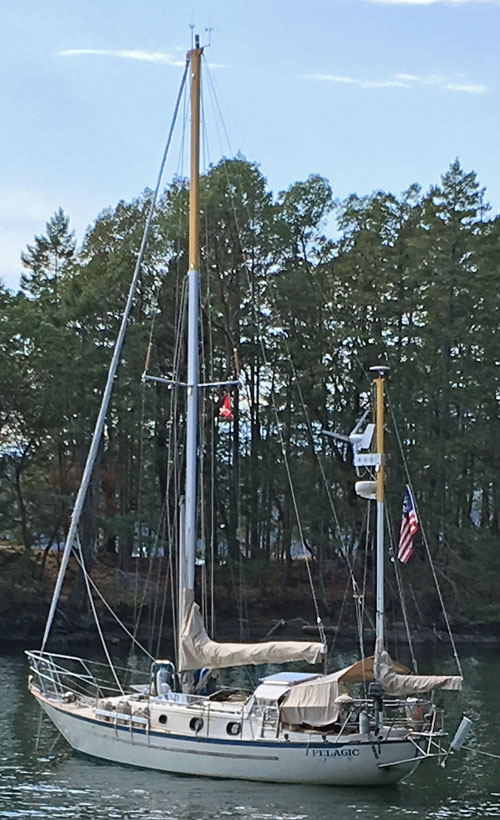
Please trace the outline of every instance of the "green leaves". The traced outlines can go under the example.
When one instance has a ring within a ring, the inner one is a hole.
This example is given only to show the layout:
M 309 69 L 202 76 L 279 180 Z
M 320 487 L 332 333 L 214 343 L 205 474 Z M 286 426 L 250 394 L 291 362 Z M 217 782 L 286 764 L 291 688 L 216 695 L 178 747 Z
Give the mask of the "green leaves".
M 364 512 L 353 496 L 354 475 L 345 448 L 322 436 L 321 428 L 345 432 L 352 429 L 370 390 L 368 368 L 379 360 L 389 363 L 392 408 L 435 552 L 445 562 L 448 548 L 443 533 L 451 528 L 468 561 L 479 547 L 467 547 L 469 530 L 494 536 L 500 529 L 499 298 L 500 220 L 488 220 L 484 194 L 473 172 L 464 171 L 457 160 L 426 194 L 415 184 L 399 196 L 380 191 L 334 203 L 329 182 L 316 174 L 273 197 L 258 166 L 240 157 L 219 162 L 201 179 L 201 354 L 203 381 L 219 381 L 240 374 L 243 380 L 231 425 L 218 422 L 216 393 L 204 393 L 200 449 L 205 500 L 200 505 L 199 528 L 208 544 L 222 541 L 234 558 L 286 558 L 290 543 L 303 535 L 315 549 L 320 564 L 359 540 Z M 26 540 L 47 530 L 50 519 L 63 531 L 88 443 L 141 238 L 151 194 L 147 191 L 135 200 L 101 212 L 77 251 L 67 216 L 60 209 L 22 256 L 25 271 L 19 296 L 0 291 L 0 371 L 5 389 L 0 397 L 0 416 L 11 477 L 11 502 L 0 506 Z M 184 322 L 188 192 L 185 180 L 176 179 L 163 194 L 152 230 L 103 443 L 99 499 L 95 514 L 112 550 L 117 543 L 124 563 L 147 518 L 155 535 L 162 533 L 161 509 L 172 539 L 177 515 L 173 490 L 182 484 L 183 454 L 181 439 L 172 431 L 184 425 L 184 393 L 140 384 L 149 342 L 149 373 L 185 380 Z M 390 504 L 397 519 L 405 477 L 394 437 L 389 437 Z

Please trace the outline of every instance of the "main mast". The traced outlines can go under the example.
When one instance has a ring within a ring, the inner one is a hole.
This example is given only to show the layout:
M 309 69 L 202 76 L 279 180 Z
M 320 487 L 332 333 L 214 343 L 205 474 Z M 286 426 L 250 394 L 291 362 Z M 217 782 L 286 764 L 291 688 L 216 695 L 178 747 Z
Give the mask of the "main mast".
M 376 632 L 374 677 L 378 681 L 380 673 L 380 654 L 384 646 L 384 514 L 384 463 L 385 459 L 384 452 L 384 389 L 385 375 L 389 368 L 381 364 L 370 368 L 374 374 L 375 396 L 375 414 L 376 452 L 380 459 L 379 463 L 376 468 L 376 496 L 377 512 L 376 535 Z
M 194 591 L 196 539 L 197 444 L 199 357 L 199 191 L 200 103 L 200 89 L 201 57 L 203 50 L 196 34 L 194 48 L 188 53 L 191 79 L 191 142 L 190 165 L 189 226 L 188 289 L 187 413 L 186 469 L 185 486 L 185 511 L 184 544 L 186 563 L 186 575 L 184 582 L 186 591 Z

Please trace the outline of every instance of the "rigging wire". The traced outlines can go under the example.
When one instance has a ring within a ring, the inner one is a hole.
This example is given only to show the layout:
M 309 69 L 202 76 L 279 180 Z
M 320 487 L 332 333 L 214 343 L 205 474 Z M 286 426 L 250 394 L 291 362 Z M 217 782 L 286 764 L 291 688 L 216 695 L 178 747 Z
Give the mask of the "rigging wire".
M 294 377 L 295 384 L 300 400 L 316 458 L 318 463 L 332 513 L 338 532 L 342 532 L 340 526 L 321 458 L 317 450 L 312 426 L 303 397 L 292 356 L 291 356 L 286 335 L 284 338 L 287 355 Z M 232 207 L 242 254 L 244 255 L 241 239 L 241 233 L 232 194 L 232 188 L 227 168 L 227 163 L 223 164 L 229 188 Z M 346 550 L 342 550 L 342 555 L 347 565 L 354 591 L 358 588 L 349 554 Z M 211 91 L 222 122 L 227 143 L 230 148 L 230 143 L 225 126 L 216 92 L 210 72 L 207 72 L 212 82 Z M 295 510 L 299 531 L 302 537 L 302 530 L 297 508 Z M 282 453 L 286 464 L 290 485 L 291 480 L 287 460 L 286 453 Z M 273 293 L 268 289 L 276 310 L 276 303 Z M 263 358 L 266 365 L 268 365 L 264 349 Z M 245 269 L 249 280 L 249 273 L 245 263 Z M 325 296 L 320 285 L 319 285 L 320 292 Z M 263 341 L 260 335 L 260 342 L 262 347 Z M 246 206 L 247 213 L 250 219 L 248 207 Z M 312 586 L 312 580 L 310 576 L 310 583 Z M 290 491 L 294 492 L 292 487 Z
M 146 423 L 146 381 L 142 378 L 141 387 L 141 413 L 140 424 L 139 469 L 139 478 L 137 494 L 137 524 L 138 530 L 137 537 L 138 555 L 135 563 L 134 582 L 134 623 L 138 626 L 140 617 L 137 611 L 137 604 L 139 592 L 139 574 L 141 559 L 143 552 L 143 508 L 144 486 Z M 153 346 L 153 339 L 156 321 L 158 313 L 159 295 L 161 287 L 161 275 L 157 275 L 154 280 L 150 306 L 151 318 L 149 336 L 144 367 L 144 375 L 148 372 Z M 160 573 L 157 574 L 157 587 L 155 591 L 155 603 L 158 592 L 158 582 Z M 154 616 L 150 634 L 152 637 L 154 630 Z M 155 553 L 148 548 L 148 558 L 152 559 L 151 552 Z M 151 497 L 154 492 L 154 486 L 151 486 Z M 161 522 L 156 532 L 161 532 Z M 160 522 L 162 518 L 162 511 L 160 511 Z
M 177 384 L 171 393 L 171 407 L 168 436 L 167 457 L 168 468 L 165 498 L 169 497 L 172 484 L 174 498 L 180 498 L 180 486 L 181 478 L 180 461 L 183 456 L 178 438 L 179 433 L 178 425 L 173 422 L 179 415 L 180 392 Z M 182 341 L 186 318 L 187 292 L 187 279 L 185 275 L 182 279 L 180 306 L 175 335 L 175 343 L 173 363 L 173 378 L 178 381 L 180 374 L 182 358 Z M 169 516 L 169 557 L 172 562 L 172 567 L 176 566 L 175 559 L 177 559 L 177 578 L 180 574 L 179 554 L 175 549 L 175 535 L 180 541 L 180 531 L 182 524 L 182 517 L 178 504 L 174 509 L 174 522 L 170 521 L 171 508 L 167 503 L 167 512 Z M 174 602 L 172 609 L 172 617 L 174 633 L 174 643 L 176 658 L 178 654 L 178 614 L 180 606 L 179 595 L 179 590 L 174 583 L 172 598 Z
M 313 449 L 320 471 L 332 514 L 338 533 L 341 534 L 341 529 L 340 524 L 327 479 L 322 459 L 316 448 L 314 433 L 305 402 L 303 396 L 294 362 L 289 348 L 287 336 L 284 334 L 284 342 L 288 360 L 291 368 L 295 384 L 310 437 L 311 442 Z M 358 588 L 358 584 L 354 572 L 354 566 L 346 549 L 341 549 L 340 553 L 346 563 L 351 580 L 354 596 Z M 271 293 L 271 297 L 276 311 L 277 309 L 276 300 Z
M 168 562 L 165 568 L 163 583 L 162 582 L 162 570 L 161 549 L 160 544 L 163 543 L 165 512 L 166 504 L 164 500 L 162 507 L 158 529 L 155 539 L 149 554 L 149 566 L 153 567 L 156 561 L 156 580 L 153 599 L 152 611 L 150 604 L 149 609 L 150 624 L 149 633 L 149 644 L 152 650 L 154 636 L 157 623 L 158 609 L 162 610 L 162 602 L 165 596 L 160 594 L 160 586 L 165 590 L 168 570 Z M 160 626 L 158 626 L 158 643 L 161 637 Z
M 289 460 L 287 455 L 276 402 L 273 394 L 271 394 L 271 402 L 276 422 L 276 427 L 289 488 L 293 508 L 301 542 L 304 543 L 304 534 L 290 468 Z M 245 262 L 245 256 L 242 239 L 242 233 L 236 211 L 232 189 L 226 161 L 223 165 L 230 194 L 230 199 L 238 240 L 249 287 L 251 283 L 248 268 Z M 318 629 L 321 641 L 326 644 L 326 636 L 320 613 L 309 562 L 307 559 L 305 562 L 315 610 Z M 212 94 L 216 104 L 228 144 L 230 144 L 213 82 L 211 81 Z M 269 364 L 263 339 L 259 332 L 259 341 L 264 364 L 269 370 Z M 256 325 L 260 328 L 260 323 L 257 319 Z M 211 80 L 211 73 L 207 72 L 209 79 Z M 248 396 L 249 403 L 252 397 Z
M 463 677 L 463 673 L 448 617 L 433 561 L 426 533 L 422 521 L 418 507 L 409 472 L 407 459 L 403 448 L 401 438 L 396 423 L 394 411 L 389 393 L 387 393 L 388 404 L 395 433 L 404 467 L 406 478 L 412 494 L 419 522 L 419 526 L 434 582 L 440 603 L 454 657 L 460 676 Z
M 166 600 L 169 578 L 171 583 L 172 613 L 174 644 L 177 640 L 176 619 L 176 588 L 174 582 L 174 568 L 175 564 L 173 546 L 178 528 L 177 509 L 172 522 L 170 506 L 168 503 L 169 491 L 171 484 L 177 487 L 178 483 L 176 426 L 173 422 L 177 414 L 179 395 L 178 389 L 174 384 L 170 394 L 170 407 L 166 424 L 168 431 L 166 451 L 167 472 L 165 492 L 159 519 L 156 541 L 156 549 L 152 551 L 158 553 L 158 542 L 162 535 L 166 537 L 168 545 L 168 558 L 163 587 L 162 600 L 158 628 L 157 646 L 159 650 L 166 607 Z M 181 288 L 180 309 L 177 313 L 177 329 L 173 357 L 173 378 L 178 380 L 181 356 L 181 342 L 186 300 L 186 282 L 183 274 Z M 187 94 L 183 93 L 184 104 L 182 122 L 182 133 L 177 165 L 176 179 L 182 179 L 188 112 Z M 159 286 L 156 295 L 144 370 L 144 374 L 148 373 L 157 317 L 159 313 Z M 177 278 L 174 293 L 178 288 L 178 283 L 180 276 L 179 260 L 181 255 L 181 237 L 184 233 L 181 228 L 182 216 L 182 208 L 179 208 L 176 236 L 176 250 L 174 256 L 176 263 L 176 274 Z M 136 613 L 134 634 L 137 634 L 151 575 L 152 559 L 151 554 L 147 576 L 145 580 L 140 608 Z M 152 637 L 154 631 L 161 578 L 161 565 L 158 561 L 158 569 L 155 588 L 153 622 L 150 632 Z M 176 194 L 183 197 L 183 186 Z M 139 592 L 136 586 L 136 597 Z
M 204 486 L 206 441 L 206 428 L 207 406 L 208 401 L 206 391 L 202 389 L 199 403 L 200 409 L 198 420 L 198 445 L 199 457 L 198 486 L 197 490 L 199 499 L 198 514 L 198 531 L 203 549 L 201 568 L 201 614 L 206 625 L 208 617 L 208 600 L 206 558 L 206 511 Z M 201 113 L 200 112 L 202 167 L 205 168 L 207 147 L 205 123 L 205 109 L 203 93 L 203 73 L 201 77 L 200 101 Z M 199 340 L 200 350 L 200 366 L 203 384 L 209 380 L 207 374 L 207 361 L 205 347 L 205 335 L 202 329 Z M 200 199 L 200 207 L 203 217 L 203 226 L 207 236 L 207 208 L 203 206 Z M 207 272 L 207 259 L 200 253 L 200 277 L 204 267 Z M 199 300 L 200 304 L 199 313 L 201 313 L 202 294 L 200 286 Z M 208 280 L 207 274 L 204 280 Z
M 215 637 L 215 596 L 214 592 L 215 582 L 215 494 L 216 472 L 216 451 L 215 428 L 214 420 L 211 418 L 209 441 L 210 450 L 209 513 L 208 525 L 209 529 L 209 582 L 210 590 L 206 604 L 205 617 L 211 636 Z M 211 278 L 208 265 L 209 251 L 208 210 L 205 203 L 203 210 L 203 224 L 205 243 L 205 254 L 202 258 L 202 263 L 205 267 L 205 281 L 206 285 L 205 298 L 206 309 L 208 317 L 207 326 L 207 333 L 202 333 L 202 345 L 203 349 L 202 360 L 205 367 L 208 357 L 208 378 L 203 379 L 212 383 L 216 380 L 214 366 L 213 326 L 210 317 L 212 303 L 211 292 Z M 210 160 L 209 143 L 207 137 L 204 99 L 202 95 L 202 133 L 203 167 L 208 167 Z M 202 521 L 205 528 L 207 523 L 203 514 Z M 207 539 L 205 530 L 205 550 L 206 552 Z M 207 193 L 206 188 L 202 187 L 201 192 Z M 210 604 L 210 614 L 208 610 L 208 600 Z M 205 312 L 202 307 L 202 317 Z M 205 390 L 202 395 L 205 399 Z M 207 338 L 205 343 L 205 334 Z
M 292 357 L 290 351 L 286 335 L 284 337 L 289 362 L 292 369 L 297 390 L 313 447 L 318 463 L 334 519 L 338 532 L 341 532 L 339 523 L 333 502 L 320 455 L 316 449 L 314 434 L 305 404 Z M 348 553 L 343 549 L 342 553 L 348 567 L 353 588 L 353 594 L 356 605 L 356 615 L 358 622 L 358 631 L 361 637 L 364 607 L 364 603 L 360 606 L 360 602 L 364 602 L 364 594 L 360 595 L 354 572 L 354 561 L 352 564 Z M 406 608 L 399 570 L 395 563 L 396 578 L 401 599 L 404 620 L 413 664 L 416 670 L 416 661 L 410 634 Z M 224 122 L 215 90 L 213 91 L 222 124 Z M 357 355 L 355 355 L 366 377 L 366 371 Z M 365 570 L 364 587 L 366 584 L 366 561 L 367 553 L 365 549 Z M 319 283 L 320 291 L 326 302 L 324 293 Z M 224 126 L 224 132 L 229 145 L 229 139 Z M 364 649 L 361 645 L 362 658 L 364 655 Z M 237 223 L 235 210 L 233 205 L 234 216 Z M 240 237 L 239 225 L 237 225 L 239 239 Z M 276 302 L 273 297 L 274 306 L 276 310 Z M 301 529 L 299 520 L 298 522 L 299 530 Z
M 385 513 L 390 542 L 390 550 L 391 560 L 394 566 L 395 575 L 404 623 L 407 640 L 412 662 L 412 667 L 415 674 L 418 674 L 418 666 L 412 640 L 405 595 L 403 581 L 395 553 L 396 553 L 393 535 L 393 528 L 391 524 L 388 508 L 386 504 L 385 509 Z M 357 353 L 353 351 L 354 356 L 366 380 L 370 383 L 370 375 Z M 418 612 L 418 605 L 412 587 L 408 584 L 415 606 Z M 393 424 L 397 434 L 394 416 L 393 413 Z M 324 298 L 324 293 L 319 285 L 320 290 Z M 390 403 L 390 398 L 387 392 L 388 403 Z M 460 670 L 460 665 L 458 662 L 458 667 Z M 405 464 L 406 473 L 408 472 Z M 401 450 L 401 441 L 399 444 Z
M 140 650 L 153 661 L 154 659 L 147 650 L 135 637 L 131 631 L 130 631 L 108 603 L 93 580 L 90 574 L 88 574 L 84 564 L 81 561 L 77 551 L 74 551 L 74 556 L 84 576 L 87 575 L 89 583 L 92 588 L 108 611 L 120 627 Z
M 340 527 L 321 459 L 316 449 L 313 429 L 307 411 L 293 361 L 290 352 L 286 335 L 285 337 L 285 346 L 287 350 L 288 357 L 294 376 L 297 389 L 310 436 L 320 469 L 323 480 L 327 493 L 337 530 L 340 532 Z M 348 553 L 342 551 L 347 564 L 353 585 L 353 593 L 356 605 L 356 610 L 358 625 L 358 632 L 360 636 L 360 649 L 362 657 L 364 657 L 364 648 L 362 640 L 362 626 L 364 610 L 364 595 L 359 594 L 358 586 L 354 574 L 354 565 L 350 560 Z M 416 662 L 408 621 L 405 599 L 400 577 L 399 568 L 395 565 L 396 578 L 400 595 L 401 603 L 407 636 L 413 664 L 415 671 L 417 668 Z M 294 504 L 299 532 L 303 541 L 302 528 L 294 494 L 288 462 L 287 462 L 284 444 L 279 426 L 279 419 L 276 417 L 280 438 L 282 452 L 285 463 Z M 237 228 L 238 238 L 241 245 L 241 232 L 239 226 L 233 199 L 231 195 L 231 201 L 233 213 Z M 365 570 L 364 587 L 366 584 L 366 567 L 367 551 L 365 548 Z M 313 586 L 309 566 L 307 561 L 306 562 L 312 588 Z M 263 358 L 267 366 L 265 351 L 263 348 Z M 214 94 L 220 114 L 220 109 L 217 98 L 214 91 Z M 227 163 L 224 166 L 229 183 L 227 168 Z M 456 660 L 458 660 L 455 649 Z M 437 584 L 437 578 L 435 580 Z
M 215 490 L 216 484 L 216 438 L 215 433 L 216 425 L 212 424 L 210 430 L 210 507 L 210 579 L 210 634 L 215 637 L 216 620 L 215 605 L 215 575 L 216 543 L 216 512 L 215 508 L 216 500 Z M 212 322 L 208 320 L 208 338 L 209 378 L 211 382 L 215 382 L 213 326 Z M 211 277 L 206 275 L 206 299 L 209 310 L 211 309 Z M 205 207 L 204 217 L 205 239 L 205 246 L 207 250 L 207 264 L 208 262 L 208 249 L 209 245 L 207 212 Z
M 147 572 L 143 582 L 141 598 L 135 621 L 134 634 L 134 639 L 137 636 L 143 611 L 151 586 L 151 579 L 153 562 L 149 559 Z M 158 552 L 159 539 L 160 535 L 161 524 L 155 536 L 151 553 L 154 554 Z M 151 623 L 148 631 L 151 636 L 152 630 Z M 138 563 L 140 560 L 140 554 L 137 559 Z
M 232 566 L 231 569 L 231 576 L 238 612 L 240 632 L 240 641 L 248 636 L 248 615 L 245 591 L 245 579 L 242 546 L 240 542 L 242 527 L 241 500 L 238 450 L 234 445 L 234 437 L 238 435 L 238 428 L 235 426 L 232 439 L 233 447 L 229 446 L 228 459 L 228 464 L 232 466 L 231 472 L 236 510 L 236 530 L 234 534 L 238 549 L 238 585 L 236 581 Z M 240 373 L 239 356 L 230 329 L 223 325 L 222 329 L 231 348 L 233 359 L 233 372 L 237 377 Z M 238 387 L 235 387 L 235 415 L 234 426 L 239 424 L 240 419 L 238 397 Z M 222 124 L 227 139 L 227 134 L 221 114 L 219 119 L 215 118 L 215 126 L 221 143 L 221 137 L 219 125 Z M 210 80 L 209 87 L 213 87 L 213 79 L 204 57 L 205 72 Z M 205 117 L 203 134 L 208 154 L 208 142 L 206 138 Z M 206 236 L 207 258 L 208 263 L 208 250 L 209 244 L 207 231 Z M 228 564 L 232 565 L 233 557 L 228 553 Z M 212 357 L 213 355 L 213 338 L 210 334 Z M 207 225 L 206 208 L 205 210 L 205 225 Z M 241 246 L 241 240 L 239 234 L 238 237 Z M 210 302 L 207 303 L 210 311 Z M 211 278 L 207 275 L 207 281 Z M 239 230 L 236 223 L 237 232 Z
M 187 59 L 185 66 L 163 155 L 157 180 L 145 226 L 141 243 L 117 339 L 115 345 L 106 383 L 79 490 L 75 502 L 57 579 L 42 641 L 41 650 L 45 648 L 50 632 L 70 555 L 73 549 L 80 517 L 101 439 L 108 407 L 119 362 L 130 313 L 140 275 L 163 173 L 171 142 L 178 111 L 189 66 Z
M 174 589 L 172 557 L 171 553 L 169 552 L 164 581 L 160 615 L 158 628 L 157 632 L 156 657 L 158 657 L 160 653 L 161 640 L 162 636 L 162 630 L 165 616 L 167 597 L 168 588 Z
M 148 571 L 144 580 L 141 601 L 138 609 L 137 604 L 139 593 L 139 573 L 140 559 L 142 555 L 142 529 L 139 534 L 139 554 L 135 566 L 134 627 L 134 638 L 137 634 L 145 602 L 150 584 L 153 564 L 153 557 L 159 558 L 159 544 L 164 540 L 168 507 L 167 501 L 169 493 L 165 493 L 159 515 L 155 538 L 148 551 Z M 145 364 L 144 369 L 144 375 L 148 370 L 152 352 L 155 323 L 158 312 L 158 308 L 160 285 L 160 280 L 158 280 L 158 286 L 155 293 L 152 308 L 153 316 L 151 324 Z M 156 615 L 161 577 L 161 563 L 157 561 L 158 572 L 157 570 L 153 612 L 149 630 L 150 638 L 152 642 L 156 621 Z M 158 647 L 161 639 L 161 633 L 166 603 L 166 584 L 163 584 L 163 590 L 160 621 L 158 627 Z M 139 504 L 142 497 L 142 485 L 143 459 L 141 459 L 140 469 Z M 144 439 L 146 426 L 144 421 L 145 414 L 143 411 L 141 427 L 141 445 Z M 169 552 L 169 561 L 165 575 L 167 577 L 172 556 Z M 145 391 L 146 383 L 143 378 L 143 399 L 145 402 Z
M 390 518 L 388 506 L 386 504 L 385 511 L 387 530 L 389 537 L 389 556 L 394 568 L 398 592 L 405 628 L 406 636 L 411 657 L 412 663 L 412 667 L 414 674 L 418 674 L 418 666 L 412 640 L 406 603 L 406 599 L 401 571 L 397 558 L 394 538 L 393 534 L 394 530 Z
M 353 596 L 355 604 L 355 610 L 357 623 L 360 658 L 364 661 L 365 657 L 364 636 L 363 632 L 365 609 L 365 595 L 366 589 L 367 567 L 368 551 L 370 540 L 370 502 L 368 502 L 367 508 L 366 523 L 364 553 L 364 564 L 363 587 L 361 593 L 357 584 L 353 585 Z
M 88 578 L 88 573 L 86 569 L 83 553 L 79 536 L 77 532 L 76 537 L 76 543 L 80 558 L 80 565 L 82 568 L 84 578 L 88 597 L 96 626 L 108 664 L 120 693 L 123 695 L 124 691 L 113 664 L 100 623 L 91 590 Z
M 360 649 L 361 660 L 364 662 L 366 655 L 364 643 L 364 635 L 363 631 L 364 619 L 366 617 L 373 631 L 375 632 L 375 626 L 373 618 L 365 605 L 366 601 L 366 595 L 368 576 L 368 566 L 369 546 L 371 538 L 370 524 L 371 522 L 371 503 L 369 500 L 367 504 L 365 546 L 364 553 L 363 574 L 362 593 L 360 603 L 360 609 L 361 627 L 359 635 Z M 366 696 L 368 685 L 365 677 L 363 683 Z
M 222 128 L 229 154 L 232 155 L 233 153 L 228 133 L 225 124 L 215 87 L 213 76 L 208 63 L 204 54 L 202 56 L 204 67 L 204 74 L 208 79 L 208 85 L 211 96 L 211 98 L 218 115 L 214 120 L 218 138 L 222 153 L 224 156 L 224 151 L 222 147 L 221 128 Z
M 176 425 L 172 423 L 176 413 L 179 389 L 174 385 L 170 392 L 170 407 L 167 444 L 167 469 L 165 493 L 160 514 L 159 524 L 152 552 L 157 554 L 160 536 L 167 521 L 168 540 L 169 546 L 169 562 L 172 562 L 172 529 L 167 520 L 170 512 L 168 502 L 175 465 L 175 460 L 171 455 L 175 447 Z M 180 299 L 180 309 L 178 313 L 176 332 L 175 336 L 176 342 L 173 358 L 173 372 L 174 380 L 178 380 L 182 350 L 180 341 L 185 320 L 187 292 L 186 287 L 186 279 L 183 277 Z M 142 595 L 136 618 L 134 632 L 134 638 L 136 637 L 150 585 L 152 570 L 152 561 L 150 561 L 143 586 Z M 172 614 L 174 625 L 174 641 L 176 641 L 175 618 L 176 620 L 175 606 L 172 606 Z M 159 641 L 161 629 L 159 629 Z

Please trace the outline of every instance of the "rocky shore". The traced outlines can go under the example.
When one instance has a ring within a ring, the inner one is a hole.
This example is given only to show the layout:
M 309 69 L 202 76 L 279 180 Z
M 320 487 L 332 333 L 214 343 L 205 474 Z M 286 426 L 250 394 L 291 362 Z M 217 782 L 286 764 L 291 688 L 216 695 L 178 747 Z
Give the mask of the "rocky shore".
M 309 587 L 299 566 L 288 571 L 287 583 L 281 583 L 277 567 L 264 578 L 244 582 L 244 620 L 238 612 L 238 604 L 242 599 L 237 588 L 227 580 L 216 587 L 216 637 L 220 640 L 310 639 L 318 636 L 318 628 L 314 623 Z M 55 557 L 51 555 L 42 574 L 39 559 L 21 553 L 0 551 L 0 647 L 36 648 L 41 642 L 58 565 Z M 165 596 L 165 612 L 161 623 L 158 614 L 158 585 L 155 579 L 148 588 L 145 576 L 132 572 L 127 573 L 112 566 L 98 565 L 93 574 L 100 590 L 129 630 L 134 631 L 137 612 L 141 611 L 137 635 L 141 643 L 157 648 L 160 633 L 160 646 L 169 649 L 173 643 L 170 595 Z M 328 600 L 320 602 L 320 612 L 329 644 L 341 649 L 358 645 L 359 640 L 353 605 L 345 604 L 345 578 L 339 572 L 334 580 L 330 579 Z M 98 638 L 91 614 L 87 611 L 77 614 L 68 610 L 64 597 L 74 578 L 74 568 L 69 574 L 51 639 L 51 649 L 67 652 L 76 647 L 95 644 Z M 500 620 L 484 620 L 456 615 L 449 620 L 455 643 L 461 644 L 500 647 Z M 419 612 L 419 618 L 412 618 L 411 638 L 414 645 L 439 647 L 449 644 L 448 628 L 441 612 Z M 108 641 L 113 645 L 127 645 L 130 640 L 106 610 L 101 607 L 100 616 Z M 407 644 L 405 623 L 393 616 L 388 618 L 386 634 L 388 647 L 397 647 Z M 374 632 L 368 621 L 363 633 L 365 646 L 374 645 Z M 146 591 L 140 608 L 137 603 L 137 585 Z M 366 600 L 366 610 L 371 612 L 373 601 Z

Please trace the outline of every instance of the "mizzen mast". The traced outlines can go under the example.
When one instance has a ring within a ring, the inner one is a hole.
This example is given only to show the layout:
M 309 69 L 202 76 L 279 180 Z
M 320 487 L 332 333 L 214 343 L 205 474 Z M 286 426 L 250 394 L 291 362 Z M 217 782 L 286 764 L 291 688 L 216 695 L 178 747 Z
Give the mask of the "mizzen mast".
M 375 679 L 378 680 L 380 673 L 380 654 L 384 647 L 384 460 L 384 388 L 385 376 L 389 368 L 383 365 L 377 365 L 369 369 L 374 373 L 375 397 L 375 421 L 376 451 L 379 461 L 376 467 L 376 498 L 377 512 L 376 535 L 376 633 L 375 656 Z

